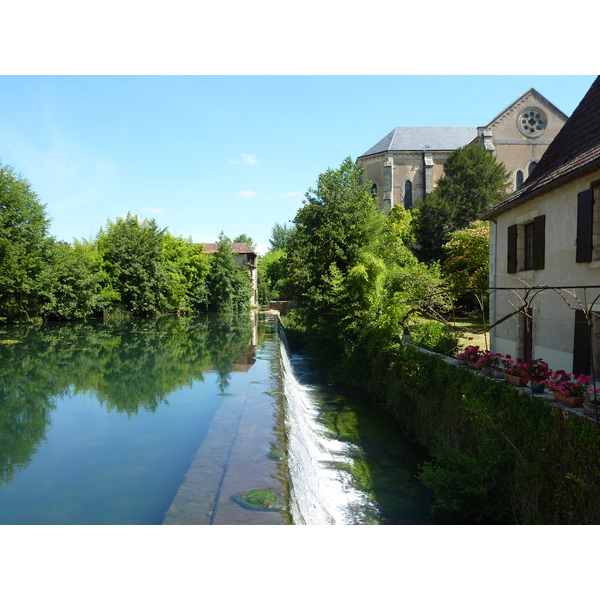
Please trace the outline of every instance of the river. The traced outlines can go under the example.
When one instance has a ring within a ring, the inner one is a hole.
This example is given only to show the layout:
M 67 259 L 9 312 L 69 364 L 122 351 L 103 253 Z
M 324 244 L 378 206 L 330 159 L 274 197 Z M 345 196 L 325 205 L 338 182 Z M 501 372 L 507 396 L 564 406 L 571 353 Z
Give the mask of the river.
M 190 317 L 37 325 L 5 325 L 0 328 L 0 524 L 369 524 L 436 523 L 441 518 L 431 511 L 431 497 L 413 476 L 425 456 L 420 448 L 403 439 L 385 411 L 351 391 L 338 389 L 319 381 L 307 357 L 290 355 L 279 336 L 277 322 L 257 318 L 202 315 Z

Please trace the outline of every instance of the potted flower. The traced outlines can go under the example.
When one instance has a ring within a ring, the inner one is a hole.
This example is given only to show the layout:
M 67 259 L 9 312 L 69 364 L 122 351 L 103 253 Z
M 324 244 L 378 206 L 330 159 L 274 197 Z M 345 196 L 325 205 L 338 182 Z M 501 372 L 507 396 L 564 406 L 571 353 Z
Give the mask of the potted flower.
M 483 353 L 478 346 L 466 346 L 462 352 L 457 355 L 457 359 L 466 361 L 469 366 L 476 369 L 480 369 L 477 363 L 478 360 Z
M 506 355 L 501 361 L 504 372 L 505 379 L 510 383 L 520 386 L 525 386 L 528 380 L 527 378 L 526 363 L 518 357 L 515 362 L 510 355 Z
M 503 373 L 501 361 L 504 356 L 498 353 L 493 353 L 487 350 L 478 358 L 477 364 L 482 370 L 484 374 L 490 377 L 500 378 L 503 377 Z
M 576 376 L 563 370 L 559 370 L 553 372 L 547 381 L 548 386 L 551 390 L 556 400 L 564 404 L 571 406 L 583 406 L 588 387 L 591 381 L 591 376 L 582 374 Z
M 537 393 L 543 393 L 546 383 L 552 372 L 549 368 L 548 364 L 541 359 L 532 359 L 526 363 L 526 373 L 532 389 L 532 394 Z

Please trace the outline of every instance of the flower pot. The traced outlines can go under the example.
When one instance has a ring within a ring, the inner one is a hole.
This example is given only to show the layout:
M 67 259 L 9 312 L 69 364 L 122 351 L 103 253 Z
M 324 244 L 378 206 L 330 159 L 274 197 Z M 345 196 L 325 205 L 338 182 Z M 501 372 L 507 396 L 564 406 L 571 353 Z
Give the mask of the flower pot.
M 545 384 L 538 384 L 531 382 L 532 393 L 536 393 L 540 394 L 544 392 L 545 388 Z
M 481 369 L 483 374 L 486 376 L 491 377 L 491 368 L 489 367 L 483 366 Z
M 468 362 L 467 360 L 467 365 L 472 368 L 477 370 L 481 370 L 481 366 L 478 365 L 477 362 Z
M 508 374 L 509 373 L 504 373 L 504 376 L 506 380 L 510 383 L 514 385 L 521 386 L 525 386 L 527 383 L 527 379 L 522 377 L 517 376 Z
M 585 398 L 584 396 L 565 396 L 556 390 L 552 390 L 553 395 L 556 400 L 566 405 L 573 407 L 578 407 L 583 406 Z

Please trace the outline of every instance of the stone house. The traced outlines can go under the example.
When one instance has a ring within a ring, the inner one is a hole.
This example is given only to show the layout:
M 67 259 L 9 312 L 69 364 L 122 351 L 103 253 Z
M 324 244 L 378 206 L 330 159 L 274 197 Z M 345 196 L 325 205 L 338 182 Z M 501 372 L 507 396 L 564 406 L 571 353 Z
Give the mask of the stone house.
M 230 243 L 229 245 L 233 254 L 237 264 L 248 268 L 251 277 L 252 285 L 252 295 L 251 302 L 253 306 L 257 306 L 258 302 L 257 289 L 258 291 L 257 279 L 258 275 L 257 266 L 257 255 L 247 243 Z M 214 253 L 218 252 L 218 243 L 203 243 L 203 253 Z
M 444 172 L 443 165 L 449 154 L 458 148 L 470 144 L 479 144 L 489 151 L 494 153 L 498 161 L 504 164 L 510 176 L 511 185 L 510 192 L 519 189 L 566 121 L 568 117 L 535 90 L 531 88 L 485 125 L 478 127 L 397 127 L 357 159 L 357 163 L 366 170 L 365 179 L 371 181 L 381 208 L 386 211 L 396 203 L 410 209 L 414 202 L 432 191 Z
M 600 79 L 598 78 L 541 158 L 534 172 L 521 187 L 484 215 L 490 222 L 490 323 L 501 320 L 519 308 L 523 309 L 491 329 L 492 351 L 522 358 L 541 358 L 547 361 L 552 369 L 563 369 L 568 372 L 590 374 L 593 359 L 596 374 L 600 372 L 600 278 Z M 585 316 L 591 314 L 591 344 Z

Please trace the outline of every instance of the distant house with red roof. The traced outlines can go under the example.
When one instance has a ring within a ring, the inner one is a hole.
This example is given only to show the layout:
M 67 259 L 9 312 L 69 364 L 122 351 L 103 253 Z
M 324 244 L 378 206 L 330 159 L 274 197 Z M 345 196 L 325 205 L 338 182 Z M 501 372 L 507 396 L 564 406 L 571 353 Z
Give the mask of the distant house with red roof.
M 248 268 L 251 276 L 252 286 L 252 296 L 251 301 L 253 306 L 258 306 L 257 289 L 257 255 L 247 243 L 230 243 L 228 244 L 238 265 Z M 203 253 L 208 253 L 213 254 L 219 251 L 218 243 L 203 243 Z

